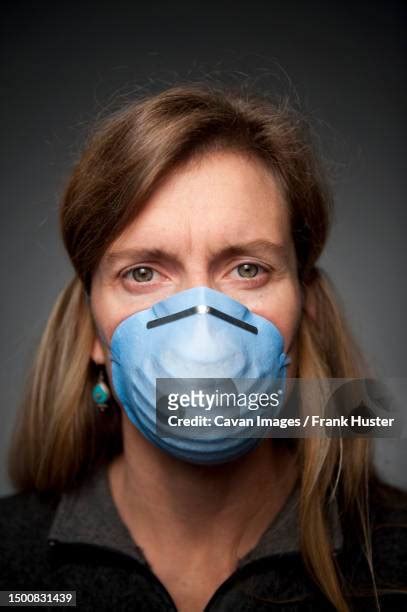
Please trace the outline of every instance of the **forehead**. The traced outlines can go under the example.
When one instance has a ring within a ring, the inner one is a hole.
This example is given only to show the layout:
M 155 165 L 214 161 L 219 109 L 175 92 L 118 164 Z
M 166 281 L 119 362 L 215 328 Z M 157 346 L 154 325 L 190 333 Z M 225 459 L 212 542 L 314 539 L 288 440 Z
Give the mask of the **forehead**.
M 108 249 L 107 253 L 117 249 L 140 245 L 149 247 L 162 248 L 174 245 L 189 251 L 195 248 L 215 248 L 238 241 L 269 240 L 277 244 L 283 244 L 290 240 L 290 232 L 288 208 L 278 181 L 263 162 L 247 155 L 233 152 L 215 152 L 190 161 L 170 174 L 155 191 L 142 209 Z

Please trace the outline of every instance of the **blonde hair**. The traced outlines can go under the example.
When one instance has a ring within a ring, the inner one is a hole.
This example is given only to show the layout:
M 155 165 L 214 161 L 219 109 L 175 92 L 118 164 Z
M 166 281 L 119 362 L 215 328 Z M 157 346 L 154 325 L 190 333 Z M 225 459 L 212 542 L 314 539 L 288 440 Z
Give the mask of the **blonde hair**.
M 288 205 L 300 281 L 313 303 L 314 313 L 304 310 L 299 333 L 299 378 L 343 378 L 360 376 L 362 362 L 340 310 L 331 284 L 316 264 L 327 238 L 330 221 L 331 197 L 317 158 L 308 124 L 284 102 L 276 103 L 257 96 L 197 84 L 174 87 L 155 95 L 133 102 L 104 120 L 92 136 L 74 169 L 63 198 L 61 210 L 61 225 L 64 242 L 76 272 L 75 278 L 60 295 L 48 321 L 32 370 L 23 406 L 10 451 L 10 476 L 17 488 L 44 491 L 62 491 L 81 479 L 99 463 L 108 461 L 122 449 L 119 412 L 114 410 L 110 419 L 97 419 L 91 401 L 91 386 L 95 383 L 96 369 L 89 357 L 95 333 L 84 289 L 89 290 L 93 273 L 107 247 L 122 231 L 169 172 L 194 156 L 223 148 L 247 153 L 264 162 L 280 183 Z M 340 576 L 335 565 L 327 520 L 328 501 L 335 491 L 340 492 L 346 511 L 355 513 L 367 536 L 366 491 L 371 467 L 369 442 L 364 439 L 309 438 L 299 440 L 296 447 L 301 488 L 300 514 L 303 558 L 316 582 L 338 611 L 348 609 Z

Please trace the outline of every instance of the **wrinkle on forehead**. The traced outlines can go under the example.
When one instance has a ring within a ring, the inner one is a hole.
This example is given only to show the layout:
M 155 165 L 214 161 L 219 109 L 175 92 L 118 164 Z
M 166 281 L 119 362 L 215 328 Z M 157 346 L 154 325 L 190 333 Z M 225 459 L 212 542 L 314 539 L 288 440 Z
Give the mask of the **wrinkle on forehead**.
M 198 160 L 192 160 L 169 175 L 129 225 L 109 248 L 108 252 L 122 249 L 131 245 L 138 245 L 153 248 L 181 250 L 186 255 L 202 249 L 217 250 L 223 245 L 245 240 L 267 239 L 278 244 L 290 240 L 290 230 L 288 209 L 279 183 L 265 164 L 255 158 L 228 151 L 208 154 Z

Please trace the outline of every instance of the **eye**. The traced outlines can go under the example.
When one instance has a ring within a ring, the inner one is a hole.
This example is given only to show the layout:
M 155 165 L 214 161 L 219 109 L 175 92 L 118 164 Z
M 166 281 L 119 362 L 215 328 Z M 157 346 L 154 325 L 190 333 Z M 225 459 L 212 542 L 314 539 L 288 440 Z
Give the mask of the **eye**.
M 154 275 L 154 272 L 152 268 L 144 266 L 140 267 L 136 267 L 131 269 L 127 271 L 126 275 L 129 279 L 140 283 L 145 282 L 151 281 Z
M 237 269 L 239 276 L 240 276 L 244 278 L 254 278 L 258 274 L 260 267 L 257 265 L 253 263 L 245 263 L 238 266 Z

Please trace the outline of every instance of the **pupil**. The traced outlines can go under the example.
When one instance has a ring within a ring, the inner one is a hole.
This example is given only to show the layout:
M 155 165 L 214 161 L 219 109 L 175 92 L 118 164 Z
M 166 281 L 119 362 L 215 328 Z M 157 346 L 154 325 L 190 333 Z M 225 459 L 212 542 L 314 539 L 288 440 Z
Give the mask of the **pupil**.
M 243 264 L 238 267 L 238 271 L 241 276 L 243 277 L 250 278 L 256 276 L 256 275 L 258 271 L 258 267 L 254 264 Z
M 152 276 L 152 270 L 148 268 L 143 267 L 141 268 L 137 268 L 133 270 L 133 278 L 137 281 L 147 281 L 151 280 Z

